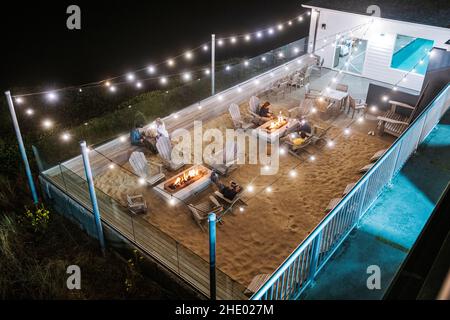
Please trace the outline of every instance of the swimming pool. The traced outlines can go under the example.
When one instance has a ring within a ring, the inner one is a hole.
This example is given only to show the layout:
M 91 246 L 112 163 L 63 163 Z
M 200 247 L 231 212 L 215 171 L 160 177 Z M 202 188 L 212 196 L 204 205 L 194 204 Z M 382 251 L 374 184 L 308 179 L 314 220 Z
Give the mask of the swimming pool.
M 433 48 L 434 41 L 420 38 L 416 38 L 398 50 L 394 53 L 390 67 L 406 71 L 410 71 L 412 69 L 416 66 L 415 74 L 416 73 L 424 75 L 426 71 L 429 60 L 427 53 L 429 51 Z M 422 58 L 424 63 L 418 64 Z

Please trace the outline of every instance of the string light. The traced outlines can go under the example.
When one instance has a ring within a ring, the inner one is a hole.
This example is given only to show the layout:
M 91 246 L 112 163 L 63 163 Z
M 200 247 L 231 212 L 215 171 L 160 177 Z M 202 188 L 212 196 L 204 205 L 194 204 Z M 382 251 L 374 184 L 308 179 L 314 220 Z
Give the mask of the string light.
M 122 136 L 119 138 L 121 142 L 126 142 L 127 138 L 126 136 Z
M 327 143 L 327 145 L 329 148 L 333 148 L 335 146 L 335 142 L 333 140 L 329 140 Z
M 145 178 L 141 177 L 138 179 L 138 183 L 142 186 L 143 186 L 147 183 L 146 182 Z
M 64 133 L 61 135 L 61 139 L 64 141 L 69 141 L 71 137 L 70 134 L 66 133 Z
M 256 33 L 257 38 L 262 38 L 262 31 L 261 33 L 260 31 Z
M 109 89 L 111 92 L 116 92 L 116 87 L 114 86 L 110 86 Z
M 277 29 L 281 31 L 282 29 L 283 31 L 283 25 L 281 24 L 280 23 L 277 27 Z
M 45 129 L 48 129 L 52 127 L 53 126 L 53 122 L 49 119 L 44 119 L 46 120 L 43 120 L 42 124 Z
M 269 185 L 266 189 L 267 192 L 270 193 L 273 191 L 272 187 L 270 186 Z
M 130 81 L 134 81 L 135 77 L 136 76 L 132 73 L 128 73 L 130 74 L 127 74 L 127 80 Z
M 34 110 L 30 108 L 29 107 L 26 111 L 26 114 L 30 116 L 34 114 Z
M 209 50 L 209 46 L 207 45 L 203 45 L 202 49 L 204 50 L 202 51 L 208 51 Z
M 163 76 L 163 77 L 160 78 L 160 82 L 162 85 L 166 85 L 168 82 L 167 78 Z
M 246 41 L 250 41 L 251 39 L 251 37 L 248 33 L 246 36 L 245 34 L 245 39 Z
M 371 112 L 377 112 L 378 111 L 378 107 L 376 105 L 372 105 L 370 108 Z
M 237 41 L 236 37 L 231 37 L 230 42 L 233 44 L 235 44 Z
M 58 98 L 57 97 L 56 93 L 52 92 L 49 92 L 47 95 L 47 99 L 50 101 L 54 101 Z
M 141 82 L 137 82 L 136 85 L 136 86 L 138 89 L 142 88 L 142 83 Z
M 294 170 L 290 170 L 289 175 L 292 177 L 296 177 L 297 176 L 297 172 Z
M 182 77 L 183 77 L 183 80 L 187 81 L 191 80 L 192 76 L 189 72 L 185 72 Z
M 222 39 L 219 39 L 217 42 L 218 46 L 222 46 L 223 44 L 224 43 Z
M 115 168 L 115 165 L 114 164 L 110 164 L 109 166 L 109 170 L 110 168 L 111 170 Z
M 193 56 L 192 52 L 189 51 L 185 53 L 185 57 L 187 60 L 191 60 L 193 57 Z
M 175 65 L 175 61 L 173 59 L 169 59 L 167 60 L 167 64 L 169 67 L 173 67 Z
M 243 206 L 240 206 L 239 208 L 240 212 L 244 212 L 245 210 Z
M 19 97 L 17 97 L 16 99 L 15 97 L 15 102 L 18 104 L 22 104 L 23 102 L 23 98 Z
M 317 158 L 313 155 L 312 154 L 309 158 L 310 161 L 315 161 L 316 159 Z
M 345 128 L 344 130 L 344 134 L 348 136 L 348 134 L 349 136 L 351 132 L 350 128 Z
M 247 187 L 247 191 L 251 193 L 254 191 L 254 186 L 252 185 L 248 185 Z
M 156 72 L 156 68 L 153 66 L 148 66 L 147 69 L 148 73 L 153 74 Z
M 204 71 L 205 75 L 210 75 L 210 69 L 205 69 Z
M 269 28 L 268 30 L 268 34 L 272 35 L 274 32 L 273 28 Z

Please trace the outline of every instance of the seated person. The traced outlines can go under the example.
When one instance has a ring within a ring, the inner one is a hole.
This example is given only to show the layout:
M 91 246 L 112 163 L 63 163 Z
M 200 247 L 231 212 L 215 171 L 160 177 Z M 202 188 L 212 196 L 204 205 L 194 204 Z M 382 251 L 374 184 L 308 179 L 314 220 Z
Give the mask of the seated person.
M 156 126 L 156 130 L 157 134 L 156 138 L 158 138 L 161 136 L 163 136 L 169 138 L 169 134 L 162 119 L 161 118 L 157 118 L 155 121 Z
M 300 121 L 299 120 L 300 126 L 298 130 L 301 134 L 302 133 L 310 135 L 312 133 L 312 129 L 310 124 L 308 123 L 304 117 L 302 117 Z
M 235 198 L 237 194 L 238 194 L 242 191 L 242 187 L 237 184 L 236 182 L 232 181 L 231 181 L 229 186 L 227 186 L 220 182 L 218 173 L 214 170 L 213 170 L 210 178 L 213 183 L 218 187 L 220 193 L 227 199 L 231 201 Z
M 144 134 L 144 143 L 149 150 L 154 154 L 157 154 L 158 152 L 156 146 L 156 141 L 157 143 L 156 136 L 157 138 L 157 133 L 155 129 L 150 128 L 146 130 Z
M 137 146 L 144 146 L 144 136 L 142 132 L 143 128 L 142 130 L 143 126 L 140 124 L 136 124 L 134 128 L 131 130 L 130 135 L 130 140 L 132 145 Z
M 267 100 L 264 104 L 262 104 L 259 110 L 259 115 L 264 121 L 268 121 L 272 119 L 273 118 L 273 114 L 270 110 L 270 104 Z

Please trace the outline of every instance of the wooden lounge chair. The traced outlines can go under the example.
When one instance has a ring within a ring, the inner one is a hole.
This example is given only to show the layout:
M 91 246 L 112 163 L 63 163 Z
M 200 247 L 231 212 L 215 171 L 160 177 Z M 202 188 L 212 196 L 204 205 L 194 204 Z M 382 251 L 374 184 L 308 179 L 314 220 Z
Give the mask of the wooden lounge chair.
M 350 96 L 348 96 L 349 101 L 349 105 L 347 113 L 350 113 L 350 110 L 352 110 L 352 119 L 353 119 L 356 112 L 359 112 L 365 114 L 367 110 L 367 105 L 363 100 L 359 99 L 355 99 Z
M 208 214 L 211 213 L 219 214 L 223 211 L 223 207 L 217 200 L 214 196 L 209 196 L 209 201 L 198 204 L 197 205 L 189 204 L 188 207 L 190 210 L 192 216 L 195 221 L 203 232 L 205 231 L 202 224 L 208 220 Z
M 171 157 L 172 149 L 172 145 L 170 139 L 166 137 L 162 136 L 160 136 L 157 141 L 156 145 L 159 155 L 164 162 L 166 167 L 171 171 L 175 171 L 183 167 L 184 163 L 183 162 L 177 163 L 174 162 Z
M 146 213 L 147 211 L 147 205 L 143 195 L 135 195 L 133 196 L 127 195 L 127 205 L 129 210 L 134 214 Z
M 261 121 L 261 117 L 259 116 L 260 100 L 258 97 L 254 96 L 252 96 L 249 101 L 249 106 L 248 110 L 252 118 L 252 122 L 256 123 L 254 124 L 259 124 Z
M 280 140 L 288 147 L 288 152 L 292 155 L 298 158 L 300 158 L 301 153 L 304 152 L 309 153 L 306 148 L 306 147 L 312 143 L 313 143 L 312 134 L 309 134 L 301 144 L 294 144 L 290 139 L 290 137 L 284 137 Z M 296 133 L 290 133 L 292 134 L 290 135 L 294 134 Z
M 389 102 L 391 106 L 390 110 L 386 112 L 382 115 L 377 117 L 378 121 L 378 127 L 377 125 L 378 132 L 381 136 L 384 133 L 390 134 L 398 138 L 406 129 L 409 125 L 413 118 L 415 114 L 415 107 L 409 105 L 401 102 L 390 100 Z M 411 111 L 409 117 L 396 112 L 398 107 L 410 110 Z
M 270 278 L 270 274 L 260 274 L 256 276 L 255 276 L 247 287 L 245 291 L 244 290 L 244 294 L 253 294 L 258 291 L 261 286 Z
M 239 202 L 243 205 L 247 205 L 247 203 L 242 199 L 243 191 L 237 194 L 233 200 L 231 200 L 227 198 L 221 193 L 219 191 L 215 191 L 214 195 L 224 202 L 230 208 L 232 208 L 235 204 Z
M 232 118 L 235 130 L 236 129 L 241 129 L 239 128 L 246 130 L 254 127 L 254 124 L 252 123 L 247 122 L 243 121 L 241 115 L 240 110 L 238 105 L 233 103 L 229 107 L 229 112 Z
M 345 196 L 353 189 L 356 184 L 357 183 L 351 183 L 347 185 L 342 195 Z
M 322 94 L 321 91 L 313 89 L 311 89 L 310 84 L 311 83 L 306 83 L 304 87 L 305 89 L 305 99 L 316 99 L 320 97 L 321 97 Z
M 378 151 L 371 157 L 370 161 L 373 162 L 377 161 L 380 157 L 381 158 L 383 154 L 387 151 L 387 149 L 383 149 Z
M 129 158 L 129 162 L 134 171 L 139 177 L 144 178 L 149 185 L 153 185 L 166 177 L 162 171 L 162 165 L 157 163 L 152 162 L 148 162 L 143 152 L 134 151 Z M 152 173 L 152 168 L 157 168 L 157 171 Z
M 327 213 L 333 210 L 339 203 L 342 199 L 343 198 L 335 198 L 331 200 L 330 201 L 328 205 L 325 210 L 326 214 Z
M 216 155 L 217 159 L 211 159 L 211 163 L 210 166 L 224 176 L 229 175 L 227 174 L 237 168 L 236 161 L 237 163 L 237 153 L 236 144 L 234 140 L 232 141 L 227 141 L 224 149 Z M 214 162 L 219 159 L 218 163 Z
M 358 171 L 361 173 L 365 173 L 371 169 L 374 165 L 374 163 L 371 163 L 363 167 Z

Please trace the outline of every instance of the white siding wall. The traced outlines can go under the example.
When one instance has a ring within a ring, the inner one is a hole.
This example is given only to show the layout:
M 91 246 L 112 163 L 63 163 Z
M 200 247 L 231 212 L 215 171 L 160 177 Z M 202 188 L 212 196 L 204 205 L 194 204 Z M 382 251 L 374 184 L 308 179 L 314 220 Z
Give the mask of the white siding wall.
M 397 34 L 434 40 L 434 46 L 449 50 L 449 46 L 444 43 L 450 38 L 450 30 L 448 29 L 416 24 L 379 18 L 374 18 L 361 15 L 324 9 L 320 9 L 320 15 L 313 11 L 311 19 L 310 36 L 310 45 L 309 50 L 312 51 L 312 42 L 314 38 L 315 23 L 318 16 L 319 20 L 316 44 L 316 50 L 324 46 L 323 39 L 338 32 L 342 32 L 375 19 L 363 37 L 367 27 L 354 32 L 354 36 L 368 41 L 364 66 L 362 76 L 391 84 L 395 84 L 402 78 L 406 71 L 397 70 L 390 67 L 392 56 Z M 413 90 L 420 91 L 423 82 L 424 76 L 414 74 L 410 74 L 407 78 L 407 82 L 403 82 L 399 85 Z M 324 51 L 316 51 L 317 54 L 325 58 L 324 67 L 332 68 L 335 48 L 330 45 L 323 47 Z M 326 31 L 321 28 L 322 23 L 326 23 Z

